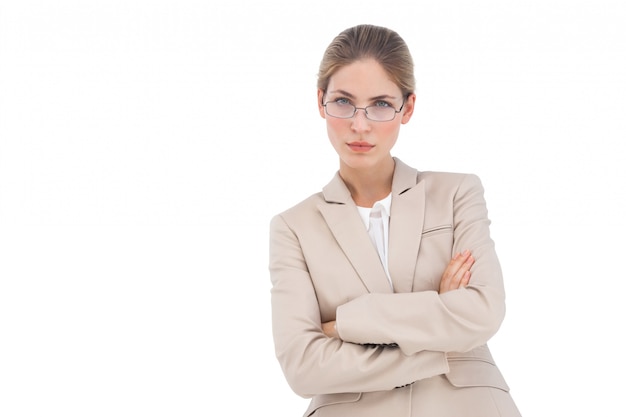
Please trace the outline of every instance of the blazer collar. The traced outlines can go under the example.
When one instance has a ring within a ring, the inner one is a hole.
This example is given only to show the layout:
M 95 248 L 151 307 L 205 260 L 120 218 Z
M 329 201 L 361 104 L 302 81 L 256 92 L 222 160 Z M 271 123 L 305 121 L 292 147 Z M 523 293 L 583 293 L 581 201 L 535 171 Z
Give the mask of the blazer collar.
M 424 203 L 424 187 L 417 183 L 418 171 L 408 166 L 395 157 L 395 166 L 392 184 L 392 197 L 389 238 L 389 269 L 395 292 L 407 292 L 411 290 L 423 225 Z M 319 209 L 338 243 L 354 267 L 364 284 L 370 292 L 391 292 L 384 269 L 364 227 L 356 206 L 347 187 L 337 172 L 332 180 L 323 189 L 324 202 L 320 203 Z
M 396 159 L 396 165 L 392 185 L 392 198 L 389 234 L 389 271 L 396 292 L 412 292 L 413 282 L 424 222 L 425 202 L 425 183 L 417 181 L 419 172 Z
M 335 239 L 351 263 L 363 283 L 370 293 L 391 293 L 391 288 L 376 250 L 372 244 L 356 206 L 347 187 L 337 172 L 329 184 L 323 188 L 324 202 L 319 203 L 319 209 Z

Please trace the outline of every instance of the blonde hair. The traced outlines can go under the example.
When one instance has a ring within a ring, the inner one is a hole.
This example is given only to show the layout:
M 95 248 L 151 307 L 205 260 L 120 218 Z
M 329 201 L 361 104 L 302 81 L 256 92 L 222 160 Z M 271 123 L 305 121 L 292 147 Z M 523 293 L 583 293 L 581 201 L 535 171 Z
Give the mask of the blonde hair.
M 319 68 L 317 86 L 321 91 L 326 91 L 331 77 L 339 69 L 356 61 L 370 58 L 376 60 L 384 69 L 395 84 L 401 89 L 403 96 L 414 93 L 415 89 L 414 67 L 412 57 L 406 43 L 395 31 L 382 27 L 371 25 L 359 25 L 347 29 L 338 34 L 327 48 L 324 54 Z

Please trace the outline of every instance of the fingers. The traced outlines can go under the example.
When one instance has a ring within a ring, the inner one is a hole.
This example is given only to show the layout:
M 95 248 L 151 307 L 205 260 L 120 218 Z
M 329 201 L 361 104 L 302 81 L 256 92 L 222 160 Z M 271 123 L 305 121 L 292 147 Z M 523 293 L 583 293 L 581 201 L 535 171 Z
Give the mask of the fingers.
M 338 337 L 338 334 L 336 328 L 336 321 L 332 321 L 328 322 L 322 323 L 322 329 L 325 335 L 329 337 Z
M 471 255 L 470 251 L 467 250 L 462 253 L 457 253 L 452 259 L 446 268 L 442 276 L 439 293 L 442 293 L 460 288 L 468 285 L 471 275 L 470 269 L 476 260 Z
M 456 288 L 464 287 L 468 285 L 471 277 L 471 273 L 470 271 L 466 271 L 463 275 L 459 283 L 459 286 Z
M 468 284 L 471 276 L 470 270 L 476 260 L 471 255 L 469 251 L 465 251 L 461 258 L 462 261 L 459 266 L 453 278 L 452 283 L 453 289 L 457 289 Z

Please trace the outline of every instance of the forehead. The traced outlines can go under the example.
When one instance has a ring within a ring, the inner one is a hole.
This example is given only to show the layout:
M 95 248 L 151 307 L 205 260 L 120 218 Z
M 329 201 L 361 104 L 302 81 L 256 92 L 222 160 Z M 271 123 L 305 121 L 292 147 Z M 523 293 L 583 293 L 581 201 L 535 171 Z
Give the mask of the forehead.
M 398 97 L 401 95 L 401 90 L 391 79 L 382 66 L 376 60 L 370 59 L 356 61 L 339 69 L 330 78 L 327 91 L 330 95 L 337 91 L 347 92 L 357 98 L 368 98 L 382 96 L 384 95 Z

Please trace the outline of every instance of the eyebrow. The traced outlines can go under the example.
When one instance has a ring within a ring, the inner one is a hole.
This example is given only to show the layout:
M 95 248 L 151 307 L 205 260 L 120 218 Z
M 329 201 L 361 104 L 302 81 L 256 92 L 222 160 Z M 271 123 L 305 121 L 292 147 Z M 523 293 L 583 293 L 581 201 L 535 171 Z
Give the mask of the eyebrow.
M 340 94 L 345 96 L 348 98 L 352 99 L 356 98 L 354 95 L 344 90 L 338 89 L 340 90 L 337 90 L 329 91 L 329 94 Z M 386 99 L 397 99 L 397 97 L 386 94 L 376 96 L 369 99 L 371 101 Z

